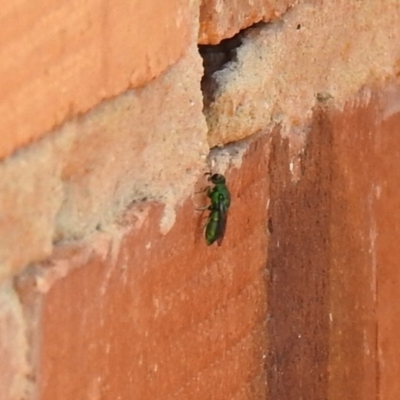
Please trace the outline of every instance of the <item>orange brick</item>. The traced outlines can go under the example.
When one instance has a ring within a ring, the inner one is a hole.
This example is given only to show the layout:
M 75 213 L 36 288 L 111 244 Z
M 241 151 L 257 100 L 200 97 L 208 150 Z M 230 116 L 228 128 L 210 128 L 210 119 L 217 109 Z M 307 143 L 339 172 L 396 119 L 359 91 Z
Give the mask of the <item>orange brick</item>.
M 371 239 L 373 212 L 372 208 L 374 185 L 372 178 L 375 158 L 374 139 L 382 134 L 381 127 L 375 122 L 379 119 L 378 100 L 373 94 L 369 103 L 348 104 L 343 112 L 332 113 L 322 133 L 330 135 L 332 131 L 331 174 L 332 186 L 331 191 L 330 226 L 330 248 L 331 254 L 329 279 L 330 283 L 329 316 L 329 324 L 331 328 L 329 358 L 330 363 L 328 395 L 332 398 L 341 398 L 345 395 L 355 399 L 376 400 L 378 390 L 376 377 L 379 373 L 377 344 L 377 322 L 375 289 L 377 276 L 373 266 L 374 257 Z M 361 92 L 360 99 L 366 94 Z
M 400 375 L 400 304 L 399 300 L 400 272 L 399 268 L 400 250 L 398 238 L 400 237 L 400 198 L 398 189 L 400 180 L 400 116 L 398 104 L 400 93 L 400 87 L 390 87 L 386 94 L 383 106 L 383 121 L 380 127 L 380 135 L 371 141 L 377 155 L 374 160 L 367 160 L 373 170 L 374 186 L 372 194 L 374 219 L 370 220 L 371 262 L 370 267 L 376 276 L 376 284 L 374 292 L 377 303 L 378 329 L 379 379 L 379 398 L 392 400 L 400 398 L 400 383 L 398 379 Z
M 291 144 L 298 140 L 294 134 L 285 140 L 278 137 L 274 139 L 271 155 L 270 212 L 268 262 L 269 279 L 268 294 L 269 321 L 268 325 L 269 355 L 267 360 L 269 397 L 274 398 L 325 398 L 330 399 L 349 398 L 354 399 L 399 398 L 400 387 L 395 377 L 399 375 L 398 326 L 400 312 L 397 285 L 400 280 L 397 262 L 400 256 L 397 243 L 400 222 L 398 217 L 399 197 L 395 188 L 399 178 L 398 132 L 400 125 L 400 114 L 396 105 L 400 89 L 390 88 L 391 95 L 362 91 L 358 100 L 347 105 L 343 111 L 333 111 L 325 108 L 315 111 L 313 125 L 305 146 L 295 156 Z M 290 167 L 296 157 L 301 161 L 296 177 Z
M 60 129 L 5 160 L 0 165 L 0 238 L 0 281 L 28 264 L 42 260 L 51 254 L 54 241 L 79 239 L 99 229 L 103 229 L 125 210 L 130 203 L 144 198 L 159 199 L 168 197 L 168 211 L 163 219 L 163 229 L 167 230 L 173 222 L 174 208 L 177 202 L 187 197 L 196 181 L 200 170 L 204 168 L 206 155 L 208 154 L 207 129 L 202 110 L 203 104 L 199 83 L 202 71 L 201 60 L 196 46 L 191 46 L 190 50 L 171 68 L 143 88 L 133 90 L 106 102 L 85 115 L 66 124 Z M 174 103 L 174 108 L 165 106 Z
M 197 30 L 197 9 L 183 0 L 154 1 L 124 0 L 105 2 L 90 1 L 86 2 L 53 0 L 30 3 L 25 2 L 11 3 L 1 9 L 0 44 L 0 85 L 2 92 L 0 103 L 0 129 L 2 136 L 0 143 L 0 158 L 9 155 L 17 148 L 37 139 L 66 120 L 89 110 L 103 100 L 119 94 L 129 88 L 143 85 L 157 76 L 180 57 L 193 39 L 192 29 Z
M 315 110 L 313 126 L 304 145 L 295 133 L 284 140 L 275 133 L 270 151 L 267 135 L 253 138 L 240 168 L 231 170 L 227 175 L 233 198 L 226 237 L 221 247 L 205 245 L 201 230 L 201 217 L 194 212 L 195 202 L 189 199 L 177 210 L 177 222 L 164 237 L 158 229 L 163 206 L 155 204 L 134 205 L 116 228 L 122 230 L 115 236 L 100 232 L 80 244 L 60 246 L 48 262 L 30 269 L 19 277 L 17 286 L 29 327 L 38 326 L 33 342 L 39 393 L 42 400 L 58 398 L 129 398 L 133 394 L 140 399 L 199 399 L 210 398 L 243 399 L 247 396 L 279 398 L 343 398 L 350 396 L 355 399 L 396 398 L 399 388 L 395 378 L 397 371 L 397 272 L 396 233 L 400 225 L 397 219 L 396 164 L 398 157 L 396 133 L 400 122 L 395 100 L 384 93 L 366 96 L 364 91 L 359 98 L 372 100 L 351 102 L 342 112 L 329 110 L 329 102 Z
M 25 309 L 32 308 L 32 302 L 38 305 L 39 316 L 36 322 L 41 335 L 38 358 L 39 393 L 42 400 L 58 398 L 96 398 L 111 399 L 136 397 L 142 399 L 204 399 L 218 393 L 218 398 L 230 399 L 238 393 L 255 390 L 253 386 L 263 369 L 266 349 L 265 323 L 266 305 L 264 274 L 266 241 L 267 157 L 267 144 L 265 136 L 250 144 L 241 168 L 227 174 L 232 192 L 233 200 L 227 233 L 222 246 L 207 247 L 201 229 L 201 217 L 190 199 L 178 209 L 176 223 L 164 237 L 158 230 L 163 207 L 156 204 L 134 205 L 120 224 L 122 238 L 103 233 L 94 234 L 91 240 L 80 244 L 60 246 L 49 261 L 28 271 L 19 278 L 17 286 Z
M 286 11 L 296 1 L 292 0 L 238 0 L 234 1 L 226 0 L 202 0 L 200 11 L 200 21 L 199 44 L 218 44 L 221 40 L 232 37 L 241 30 L 261 21 L 267 22 L 278 17 Z

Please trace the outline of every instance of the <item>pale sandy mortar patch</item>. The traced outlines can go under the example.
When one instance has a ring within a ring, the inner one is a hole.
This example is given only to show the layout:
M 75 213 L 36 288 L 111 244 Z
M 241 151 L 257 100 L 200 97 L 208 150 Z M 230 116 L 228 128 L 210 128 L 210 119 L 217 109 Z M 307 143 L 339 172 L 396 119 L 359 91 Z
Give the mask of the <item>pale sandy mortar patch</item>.
M 27 331 L 24 320 L 22 307 L 16 294 L 13 289 L 11 280 L 7 280 L 0 284 L 0 399 L 17 400 L 31 398 L 32 382 L 29 378 L 32 372 L 28 360 L 29 347 L 27 337 Z
M 51 254 L 55 241 L 80 239 L 97 230 L 107 230 L 107 226 L 133 201 L 156 200 L 165 203 L 165 212 L 160 227 L 162 232 L 167 232 L 175 221 L 175 208 L 181 200 L 192 194 L 195 182 L 204 168 L 209 148 L 207 140 L 207 126 L 202 112 L 203 104 L 200 82 L 203 73 L 202 62 L 197 50 L 198 25 L 194 25 L 192 35 L 192 45 L 179 61 L 158 78 L 142 88 L 131 90 L 112 100 L 107 101 L 82 117 L 71 121 L 50 135 L 0 164 L 0 238 L 0 280 L 30 263 L 44 259 Z M 193 14 L 198 16 L 198 4 L 193 3 Z
M 398 68 L 400 33 L 400 9 L 397 0 L 373 0 L 366 2 L 326 2 L 318 5 L 300 4 L 285 14 L 281 20 L 252 29 L 245 33 L 242 45 L 236 49 L 236 59 L 226 64 L 224 68 L 214 73 L 213 77 L 218 87 L 212 94 L 214 100 L 205 111 L 210 132 L 210 147 L 241 139 L 274 124 L 282 124 L 284 134 L 294 127 L 308 123 L 318 94 L 332 97 L 335 106 L 340 108 L 356 94 L 363 85 L 380 84 L 395 76 Z
M 80 238 L 96 229 L 103 229 L 109 223 L 133 201 L 150 200 L 159 200 L 166 203 L 170 216 L 165 219 L 163 229 L 168 230 L 174 220 L 173 209 L 177 203 L 191 193 L 199 171 L 203 168 L 208 150 L 206 123 L 202 111 L 202 97 L 200 89 L 200 81 L 202 73 L 201 59 L 194 45 L 186 55 L 160 78 L 141 89 L 130 91 L 111 102 L 105 104 L 92 113 L 75 123 L 76 135 L 72 140 L 70 153 L 66 156 L 61 178 L 63 182 L 65 196 L 56 221 L 56 239 Z
M 54 232 L 54 222 L 63 200 L 63 187 L 60 179 L 62 164 L 62 157 L 68 148 L 68 135 L 54 135 L 49 138 L 33 145 L 0 163 L 0 281 L 20 268 L 33 261 L 39 260 L 51 253 Z

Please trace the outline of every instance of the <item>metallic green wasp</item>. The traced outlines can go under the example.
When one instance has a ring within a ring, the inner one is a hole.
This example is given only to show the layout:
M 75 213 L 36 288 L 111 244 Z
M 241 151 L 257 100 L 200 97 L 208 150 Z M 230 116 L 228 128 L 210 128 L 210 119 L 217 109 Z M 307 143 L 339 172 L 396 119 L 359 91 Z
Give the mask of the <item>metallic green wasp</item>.
M 219 247 L 220 246 L 224 237 L 226 226 L 228 212 L 231 201 L 231 196 L 226 184 L 226 178 L 221 174 L 207 174 L 210 175 L 208 179 L 214 186 L 206 187 L 207 195 L 211 201 L 211 203 L 206 209 L 210 211 L 205 229 L 205 238 L 207 245 L 210 245 L 217 241 Z

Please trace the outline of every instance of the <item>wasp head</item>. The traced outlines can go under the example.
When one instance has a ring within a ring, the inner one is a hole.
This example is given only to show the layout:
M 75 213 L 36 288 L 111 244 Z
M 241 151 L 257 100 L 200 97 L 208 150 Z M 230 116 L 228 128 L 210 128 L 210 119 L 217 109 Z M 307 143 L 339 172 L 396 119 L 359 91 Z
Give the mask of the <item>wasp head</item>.
M 226 179 L 225 179 L 224 175 L 216 173 L 216 174 L 211 175 L 208 179 L 214 184 L 224 184 L 226 183 Z

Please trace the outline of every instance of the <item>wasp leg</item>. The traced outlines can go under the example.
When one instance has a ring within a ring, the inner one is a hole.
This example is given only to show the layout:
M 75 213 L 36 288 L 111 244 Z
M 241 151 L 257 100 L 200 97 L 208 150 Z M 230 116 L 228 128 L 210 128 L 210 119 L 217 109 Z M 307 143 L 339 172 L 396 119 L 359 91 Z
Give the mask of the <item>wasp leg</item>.
M 195 194 L 203 193 L 205 192 L 209 192 L 210 190 L 210 186 L 209 186 L 205 187 L 205 188 L 195 192 Z

